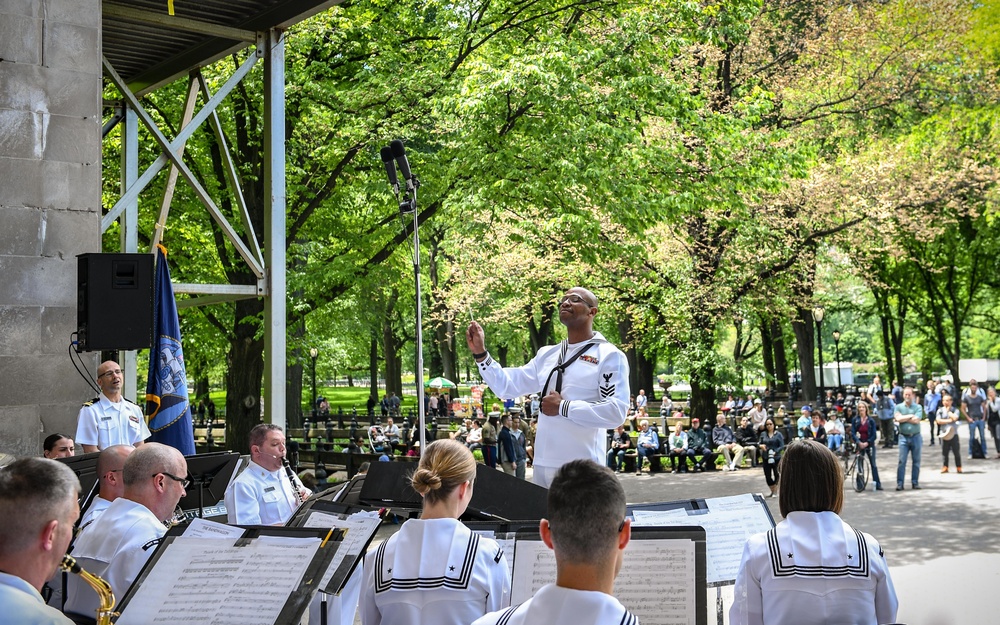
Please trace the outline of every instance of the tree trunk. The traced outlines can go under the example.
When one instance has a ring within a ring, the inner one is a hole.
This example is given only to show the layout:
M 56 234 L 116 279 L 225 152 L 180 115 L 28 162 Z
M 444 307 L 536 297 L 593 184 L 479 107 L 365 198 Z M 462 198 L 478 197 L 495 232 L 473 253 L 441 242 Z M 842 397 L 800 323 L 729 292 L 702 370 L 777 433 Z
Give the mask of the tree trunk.
M 377 405 L 379 399 L 379 390 L 378 381 L 379 377 L 378 338 L 376 333 L 373 329 L 370 340 L 369 364 L 370 396 Z
M 775 380 L 775 390 L 779 393 L 789 393 L 789 375 L 783 331 L 780 321 L 776 319 L 771 321 L 771 326 L 770 331 L 773 349 Z
M 302 362 L 303 356 L 302 349 L 298 347 L 290 351 L 286 367 L 286 413 L 287 427 L 301 427 L 303 412 L 302 406 L 303 400 L 303 366 Z M 300 344 L 302 339 L 305 335 L 305 319 L 299 315 L 289 317 L 288 324 L 288 335 L 295 339 L 295 344 Z M 311 405 L 308 410 L 310 415 L 315 407 Z M 310 386 L 309 394 L 310 402 L 312 390 Z
M 496 348 L 497 352 L 496 356 L 497 358 L 497 362 L 503 367 L 507 367 L 507 364 L 509 349 L 507 345 L 502 343 L 497 343 Z
M 800 399 L 808 401 L 816 396 L 817 388 L 817 382 L 815 373 L 814 338 L 814 327 L 812 311 L 804 308 L 798 308 L 798 317 L 792 321 L 792 326 L 796 339 L 796 347 L 801 373 L 801 392 Z
M 535 353 L 544 346 L 552 343 L 553 323 L 553 309 L 551 305 L 545 304 L 543 308 L 540 322 L 535 324 L 533 312 L 530 306 L 526 307 L 525 311 L 529 319 L 528 326 L 529 336 L 532 347 L 532 353 Z
M 264 364 L 263 357 L 264 343 L 262 335 L 258 336 L 259 321 L 263 313 L 264 303 L 262 299 L 249 299 L 235 302 L 235 316 L 234 339 L 231 343 L 227 359 L 228 363 L 226 375 L 226 440 L 228 448 L 244 454 L 249 453 L 249 432 L 256 425 L 262 422 L 260 402 Z
M 775 391 L 776 376 L 775 372 L 773 344 L 770 323 L 766 318 L 761 318 L 759 325 L 759 329 L 761 336 L 763 364 L 766 376 L 766 395 L 771 396 Z

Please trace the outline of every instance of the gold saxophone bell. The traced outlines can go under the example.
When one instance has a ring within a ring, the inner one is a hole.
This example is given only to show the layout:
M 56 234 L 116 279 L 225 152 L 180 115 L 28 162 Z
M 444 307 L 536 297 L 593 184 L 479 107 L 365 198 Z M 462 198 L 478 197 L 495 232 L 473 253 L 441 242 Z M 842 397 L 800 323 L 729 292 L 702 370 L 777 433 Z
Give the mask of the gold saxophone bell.
M 86 571 L 79 566 L 74 558 L 67 554 L 63 558 L 59 568 L 63 571 L 80 576 L 99 595 L 100 605 L 96 612 L 96 625 L 111 625 L 112 617 L 119 616 L 113 609 L 116 601 L 112 590 L 109 584 L 101 578 Z

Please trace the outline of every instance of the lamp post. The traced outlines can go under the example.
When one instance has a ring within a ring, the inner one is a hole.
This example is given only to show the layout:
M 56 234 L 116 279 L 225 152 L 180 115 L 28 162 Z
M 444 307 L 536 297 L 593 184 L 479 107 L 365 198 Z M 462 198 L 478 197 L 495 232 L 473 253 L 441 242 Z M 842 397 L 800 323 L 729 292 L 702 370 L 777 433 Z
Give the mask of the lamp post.
M 841 337 L 841 333 L 839 330 L 835 330 L 832 334 L 833 338 L 835 342 L 835 354 L 837 362 L 837 372 L 838 392 L 840 392 L 842 385 L 841 371 L 839 349 L 839 341 Z
M 816 323 L 817 331 L 818 356 L 819 364 L 818 396 L 817 401 L 818 406 L 823 404 L 824 395 L 823 374 L 823 362 L 821 326 L 825 310 L 821 307 L 816 307 L 813 311 L 813 315 Z
M 318 355 L 318 349 L 314 347 L 309 350 L 312 363 L 311 381 L 312 389 L 312 406 L 311 411 L 314 423 L 317 415 L 317 407 L 316 400 L 317 402 L 316 379 L 316 363 Z

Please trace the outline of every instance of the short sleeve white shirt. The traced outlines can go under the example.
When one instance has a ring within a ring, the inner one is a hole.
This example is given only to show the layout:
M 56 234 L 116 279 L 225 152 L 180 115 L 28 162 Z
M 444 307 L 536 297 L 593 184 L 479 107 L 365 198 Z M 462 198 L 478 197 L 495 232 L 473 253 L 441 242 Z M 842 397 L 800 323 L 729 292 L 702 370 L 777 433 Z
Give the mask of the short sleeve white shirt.
M 85 403 L 79 413 L 75 442 L 80 445 L 95 445 L 102 450 L 114 445 L 134 445 L 142 442 L 151 435 L 140 407 L 124 398 L 118 403 L 112 402 L 102 393 L 95 401 Z

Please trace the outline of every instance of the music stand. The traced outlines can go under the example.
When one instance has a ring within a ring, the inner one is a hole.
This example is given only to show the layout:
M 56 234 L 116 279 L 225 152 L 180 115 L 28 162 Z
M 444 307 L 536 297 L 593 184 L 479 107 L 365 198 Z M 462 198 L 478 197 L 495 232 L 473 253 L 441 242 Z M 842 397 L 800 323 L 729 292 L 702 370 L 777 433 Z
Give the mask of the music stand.
M 188 475 L 192 481 L 187 493 L 178 504 L 183 511 L 198 508 L 198 518 L 204 518 L 205 502 L 205 496 L 206 490 L 211 497 L 210 507 L 216 505 L 224 499 L 225 492 L 236 471 L 239 462 L 240 454 L 235 452 L 210 452 L 185 457 L 188 468 Z
M 97 473 L 97 464 L 100 453 L 99 451 L 86 454 L 54 459 L 67 465 L 74 473 L 80 481 L 81 487 L 79 501 L 80 513 L 80 519 L 99 492 L 99 477 Z

